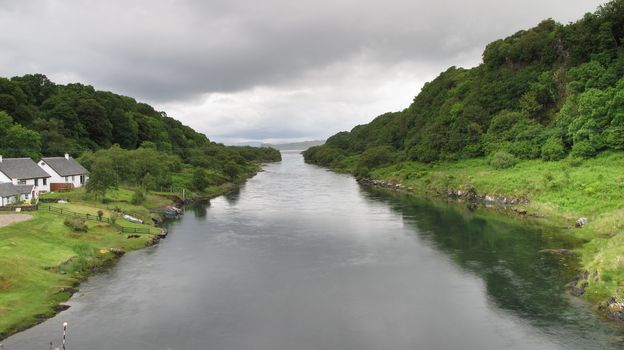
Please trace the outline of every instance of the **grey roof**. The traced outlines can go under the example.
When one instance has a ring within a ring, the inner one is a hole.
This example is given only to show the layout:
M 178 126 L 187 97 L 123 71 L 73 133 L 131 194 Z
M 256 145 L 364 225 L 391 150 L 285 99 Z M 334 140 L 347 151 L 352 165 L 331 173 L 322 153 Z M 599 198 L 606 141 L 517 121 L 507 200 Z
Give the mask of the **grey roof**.
M 64 157 L 51 157 L 47 158 L 41 158 L 47 164 L 61 176 L 82 175 L 87 173 L 88 171 L 73 158 L 68 159 Z
M 52 177 L 36 164 L 32 159 L 28 158 L 4 158 L 0 163 L 0 171 L 12 179 L 26 179 L 43 178 L 47 178 Z
M 12 197 L 18 195 L 19 193 L 15 186 L 11 183 L 0 183 L 0 197 Z
M 18 193 L 19 192 L 21 194 L 31 194 L 34 186 L 32 185 L 14 185 Z

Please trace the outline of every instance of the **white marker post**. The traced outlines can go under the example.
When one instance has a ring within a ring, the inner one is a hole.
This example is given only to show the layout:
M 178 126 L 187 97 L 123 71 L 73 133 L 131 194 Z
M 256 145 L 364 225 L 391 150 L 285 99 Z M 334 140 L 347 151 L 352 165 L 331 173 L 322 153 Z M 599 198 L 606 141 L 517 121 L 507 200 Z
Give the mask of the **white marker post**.
M 63 350 L 66 350 L 66 332 L 68 323 L 66 322 L 64 322 L 63 325 L 63 335 L 62 346 Z

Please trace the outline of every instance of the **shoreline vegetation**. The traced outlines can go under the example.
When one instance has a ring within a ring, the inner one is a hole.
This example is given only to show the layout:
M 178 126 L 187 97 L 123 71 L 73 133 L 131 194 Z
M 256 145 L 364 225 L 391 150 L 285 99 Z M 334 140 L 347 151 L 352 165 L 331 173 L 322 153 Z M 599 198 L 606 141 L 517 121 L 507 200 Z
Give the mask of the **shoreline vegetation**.
M 79 290 L 79 285 L 95 273 L 112 266 L 124 253 L 156 245 L 168 233 L 158 224 L 163 222 L 161 208 L 174 204 L 187 204 L 196 200 L 210 199 L 227 193 L 237 188 L 237 183 L 228 183 L 209 187 L 205 191 L 188 194 L 184 202 L 180 193 L 160 192 L 146 194 L 140 204 L 133 200 L 135 190 L 122 187 L 108 191 L 104 198 L 98 199 L 81 189 L 66 192 L 43 195 L 44 204 L 76 213 L 107 218 L 116 218 L 114 224 L 124 227 L 138 228 L 142 231 L 149 230 L 149 234 L 122 233 L 112 224 L 94 221 L 86 221 L 82 230 L 67 224 L 68 216 L 60 215 L 44 210 L 28 212 L 30 219 L 0 227 L 0 310 L 0 340 L 38 324 L 66 309 L 62 303 L 70 299 L 73 294 Z M 121 212 L 144 220 L 143 224 L 129 222 L 120 217 Z M 12 212 L 2 212 L 0 216 L 15 214 Z M 246 177 L 253 177 L 257 172 L 250 172 Z
M 306 162 L 352 174 L 370 184 L 401 190 L 424 196 L 511 206 L 516 214 L 543 217 L 569 229 L 566 233 L 582 239 L 584 244 L 574 251 L 580 255 L 582 269 L 570 288 L 571 293 L 589 301 L 612 319 L 624 322 L 624 152 L 624 35 L 624 0 L 612 0 L 575 22 L 562 24 L 548 18 L 532 28 L 493 42 L 485 47 L 482 64 L 470 69 L 451 67 L 423 87 L 410 106 L 401 111 L 383 114 L 368 123 L 330 137 L 324 145 L 312 147 L 304 152 Z
M 591 160 L 581 161 L 571 158 L 556 162 L 548 162 L 537 160 L 520 162 L 510 169 L 494 169 L 486 158 L 431 164 L 408 161 L 375 169 L 365 176 L 355 176 L 361 184 L 404 193 L 412 196 L 463 203 L 472 206 L 482 206 L 495 209 L 502 215 L 536 218 L 548 225 L 560 228 L 562 233 L 583 243 L 572 251 L 553 246 L 547 251 L 554 254 L 579 255 L 581 269 L 577 276 L 568 286 L 568 293 L 589 301 L 599 312 L 616 321 L 624 321 L 624 311 L 622 305 L 624 298 L 624 191 L 624 152 L 606 152 Z M 355 174 L 359 157 L 355 156 L 329 167 L 334 171 Z M 587 219 L 580 223 L 581 218 Z

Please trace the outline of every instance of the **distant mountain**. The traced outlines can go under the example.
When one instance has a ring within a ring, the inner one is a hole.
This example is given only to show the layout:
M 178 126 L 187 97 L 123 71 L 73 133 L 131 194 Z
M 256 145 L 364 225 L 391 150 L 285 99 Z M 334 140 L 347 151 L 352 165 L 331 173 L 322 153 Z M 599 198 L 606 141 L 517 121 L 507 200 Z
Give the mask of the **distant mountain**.
M 314 140 L 312 141 L 307 141 L 291 143 L 273 144 L 269 144 L 265 143 L 261 144 L 261 147 L 269 147 L 274 148 L 280 150 L 305 150 L 311 147 L 323 145 L 326 141 Z

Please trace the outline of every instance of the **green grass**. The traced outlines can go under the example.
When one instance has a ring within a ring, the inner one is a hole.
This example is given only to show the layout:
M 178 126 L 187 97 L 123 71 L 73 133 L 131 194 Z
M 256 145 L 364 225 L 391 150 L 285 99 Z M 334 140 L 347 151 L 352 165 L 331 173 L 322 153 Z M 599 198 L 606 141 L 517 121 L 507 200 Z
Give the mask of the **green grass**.
M 49 316 L 54 315 L 54 307 L 70 297 L 68 290 L 85 278 L 91 271 L 92 267 L 105 265 L 116 257 L 110 252 L 110 248 L 119 248 L 126 251 L 143 248 L 155 236 L 145 234 L 131 239 L 106 223 L 87 221 L 88 232 L 75 232 L 63 224 L 67 216 L 41 211 L 28 213 L 34 217 L 30 220 L 0 228 L 0 338 L 26 328 Z M 82 189 L 61 193 L 45 194 L 44 198 L 69 200 L 66 204 L 50 203 L 49 205 L 69 210 L 74 212 L 96 216 L 100 209 L 107 218 L 113 216 L 116 209 L 145 220 L 145 225 L 128 222 L 118 217 L 117 224 L 126 227 L 149 228 L 153 235 L 161 230 L 152 224 L 150 208 L 168 205 L 171 201 L 166 197 L 153 194 L 147 195 L 145 201 L 139 205 L 130 204 L 134 192 L 129 189 L 121 188 L 107 193 L 106 202 L 97 201 Z
M 415 195 L 437 196 L 448 189 L 463 190 L 471 188 L 481 195 L 498 195 L 528 199 L 530 203 L 521 205 L 530 212 L 547 216 L 550 221 L 567 226 L 573 226 L 577 218 L 587 217 L 590 223 L 583 228 L 569 231 L 586 242 L 577 250 L 582 256 L 582 267 L 590 272 L 589 286 L 585 297 L 594 302 L 603 302 L 612 296 L 624 301 L 624 152 L 606 152 L 593 159 L 584 160 L 566 159 L 556 162 L 547 162 L 539 160 L 522 161 L 510 169 L 494 169 L 485 158 L 465 160 L 429 165 L 416 162 L 404 162 L 371 171 L 370 177 L 403 184 L 405 188 L 412 187 Z M 354 172 L 358 156 L 343 159 L 334 166 L 339 171 Z
M 0 338 L 18 331 L 38 322 L 40 318 L 52 315 L 54 306 L 68 299 L 70 294 L 64 291 L 73 286 L 88 274 L 90 267 L 102 265 L 115 257 L 108 250 L 113 247 L 130 250 L 142 248 L 151 239 L 152 235 L 143 235 L 137 238 L 130 239 L 108 225 L 95 222 L 88 222 L 89 231 L 85 233 L 74 232 L 63 224 L 65 217 L 43 212 L 27 213 L 33 216 L 31 220 L 13 224 L 0 228 Z

